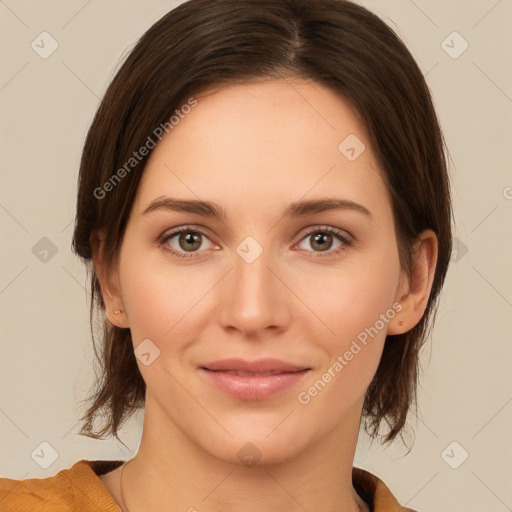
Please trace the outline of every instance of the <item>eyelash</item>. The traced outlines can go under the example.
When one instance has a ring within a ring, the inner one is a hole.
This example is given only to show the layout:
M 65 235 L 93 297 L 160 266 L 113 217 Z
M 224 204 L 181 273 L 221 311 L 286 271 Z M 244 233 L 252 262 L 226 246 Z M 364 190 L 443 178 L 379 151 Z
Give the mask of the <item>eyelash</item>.
M 352 245 L 353 241 L 351 237 L 345 235 L 343 231 L 326 226 L 327 227 L 316 227 L 307 231 L 299 243 L 310 235 L 320 233 L 327 233 L 335 236 L 344 244 L 337 249 L 323 252 L 319 252 L 313 257 L 320 257 L 333 256 L 342 252 L 348 247 Z M 168 247 L 167 242 L 176 236 L 184 232 L 189 233 L 200 234 L 208 238 L 208 234 L 200 228 L 185 226 L 178 229 L 169 234 L 163 235 L 158 244 L 174 256 L 182 258 L 193 258 L 201 256 L 201 252 L 186 253 L 177 251 Z M 309 252 L 316 252 L 314 251 L 306 251 Z

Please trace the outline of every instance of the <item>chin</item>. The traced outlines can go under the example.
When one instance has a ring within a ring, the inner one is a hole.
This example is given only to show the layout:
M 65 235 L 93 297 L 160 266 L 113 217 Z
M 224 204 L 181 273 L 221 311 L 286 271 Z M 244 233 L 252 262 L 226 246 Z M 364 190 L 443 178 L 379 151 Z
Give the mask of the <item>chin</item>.
M 286 415 L 285 413 L 278 419 L 272 422 L 269 428 L 269 420 L 258 422 L 245 417 L 245 421 L 239 421 L 236 429 L 232 424 L 226 427 L 233 434 L 231 438 L 228 434 L 219 436 L 214 434 L 204 437 L 204 432 L 202 441 L 203 449 L 215 457 L 228 463 L 248 467 L 279 464 L 293 458 L 307 448 L 308 444 L 313 442 L 307 434 L 303 425 L 297 425 L 289 418 L 277 427 Z M 285 423 L 291 421 L 286 429 Z
M 207 447 L 211 455 L 227 463 L 248 468 L 256 467 L 269 466 L 285 462 L 301 451 L 299 447 L 295 450 L 282 442 L 275 443 L 262 439 L 253 441 L 235 441 L 228 446 L 222 447 L 218 446 L 212 447 Z

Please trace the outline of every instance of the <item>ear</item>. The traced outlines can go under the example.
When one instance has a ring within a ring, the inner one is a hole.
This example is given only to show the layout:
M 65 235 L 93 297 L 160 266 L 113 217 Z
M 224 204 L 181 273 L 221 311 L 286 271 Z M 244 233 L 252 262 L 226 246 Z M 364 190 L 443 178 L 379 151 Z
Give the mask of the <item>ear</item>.
M 119 280 L 117 269 L 111 269 L 105 259 L 104 251 L 105 237 L 103 231 L 92 231 L 90 238 L 90 242 L 94 267 L 101 287 L 101 292 L 105 306 L 105 314 L 111 324 L 120 328 L 129 328 L 128 319 L 122 299 L 120 291 Z
M 393 319 L 389 321 L 387 333 L 391 335 L 402 334 L 413 328 L 422 318 L 426 308 L 431 291 L 437 262 L 438 252 L 438 242 L 437 237 L 433 231 L 429 229 L 422 232 L 419 236 L 414 248 L 413 257 L 413 268 L 410 276 L 406 275 L 405 270 L 396 297 L 396 302 L 400 303 L 402 308 Z

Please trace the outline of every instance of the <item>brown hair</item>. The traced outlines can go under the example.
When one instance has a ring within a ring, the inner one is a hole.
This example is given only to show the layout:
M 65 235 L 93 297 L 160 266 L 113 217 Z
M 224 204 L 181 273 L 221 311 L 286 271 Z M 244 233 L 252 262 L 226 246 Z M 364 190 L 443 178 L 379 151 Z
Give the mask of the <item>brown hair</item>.
M 81 160 L 73 250 L 87 262 L 91 262 L 91 233 L 102 228 L 106 236 L 104 258 L 111 268 L 116 264 L 127 222 L 148 156 L 141 158 L 129 175 L 109 188 L 108 198 L 101 198 L 97 191 L 146 143 L 156 127 L 164 125 L 186 100 L 211 86 L 248 82 L 264 78 L 296 77 L 310 79 L 333 90 L 353 106 L 364 124 L 391 197 L 402 267 L 410 271 L 414 243 L 421 231 L 431 228 L 438 236 L 438 259 L 431 293 L 424 316 L 414 328 L 402 335 L 388 336 L 377 372 L 367 391 L 363 411 L 366 429 L 375 439 L 384 420 L 389 428 L 384 441 L 391 441 L 403 430 L 409 408 L 416 403 L 420 348 L 426 340 L 450 258 L 452 214 L 444 142 L 428 87 L 418 66 L 401 40 L 381 19 L 361 6 L 346 0 L 249 0 L 189 0 L 170 11 L 145 32 L 121 66 L 106 92 L 87 135 Z M 100 370 L 95 389 L 88 399 L 91 404 L 84 416 L 80 435 L 103 439 L 108 433 L 119 439 L 117 432 L 132 413 L 144 406 L 145 384 L 137 365 L 129 329 L 119 329 L 102 317 L 102 357 L 95 351 Z M 105 308 L 95 268 L 90 264 L 91 292 L 91 329 L 94 341 L 94 314 Z M 106 420 L 101 430 L 94 430 L 93 423 L 98 415 Z

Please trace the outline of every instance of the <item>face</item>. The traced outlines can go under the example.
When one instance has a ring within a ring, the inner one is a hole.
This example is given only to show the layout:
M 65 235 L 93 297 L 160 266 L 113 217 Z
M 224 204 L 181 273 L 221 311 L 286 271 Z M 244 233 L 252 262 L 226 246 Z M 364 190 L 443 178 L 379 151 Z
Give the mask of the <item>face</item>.
M 240 463 L 244 455 L 274 462 L 292 457 L 324 440 L 358 426 L 365 392 L 377 368 L 386 335 L 398 333 L 403 313 L 399 302 L 404 293 L 404 274 L 400 267 L 391 203 L 364 128 L 349 105 L 334 93 L 314 82 L 277 80 L 219 88 L 195 97 L 198 103 L 156 146 L 144 171 L 122 245 L 112 295 L 124 311 L 122 317 L 110 317 L 119 326 L 130 326 L 135 352 L 147 354 L 136 360 L 147 386 L 146 416 L 160 436 L 180 436 L 214 457 Z M 208 202 L 210 207 L 193 205 L 196 201 Z

